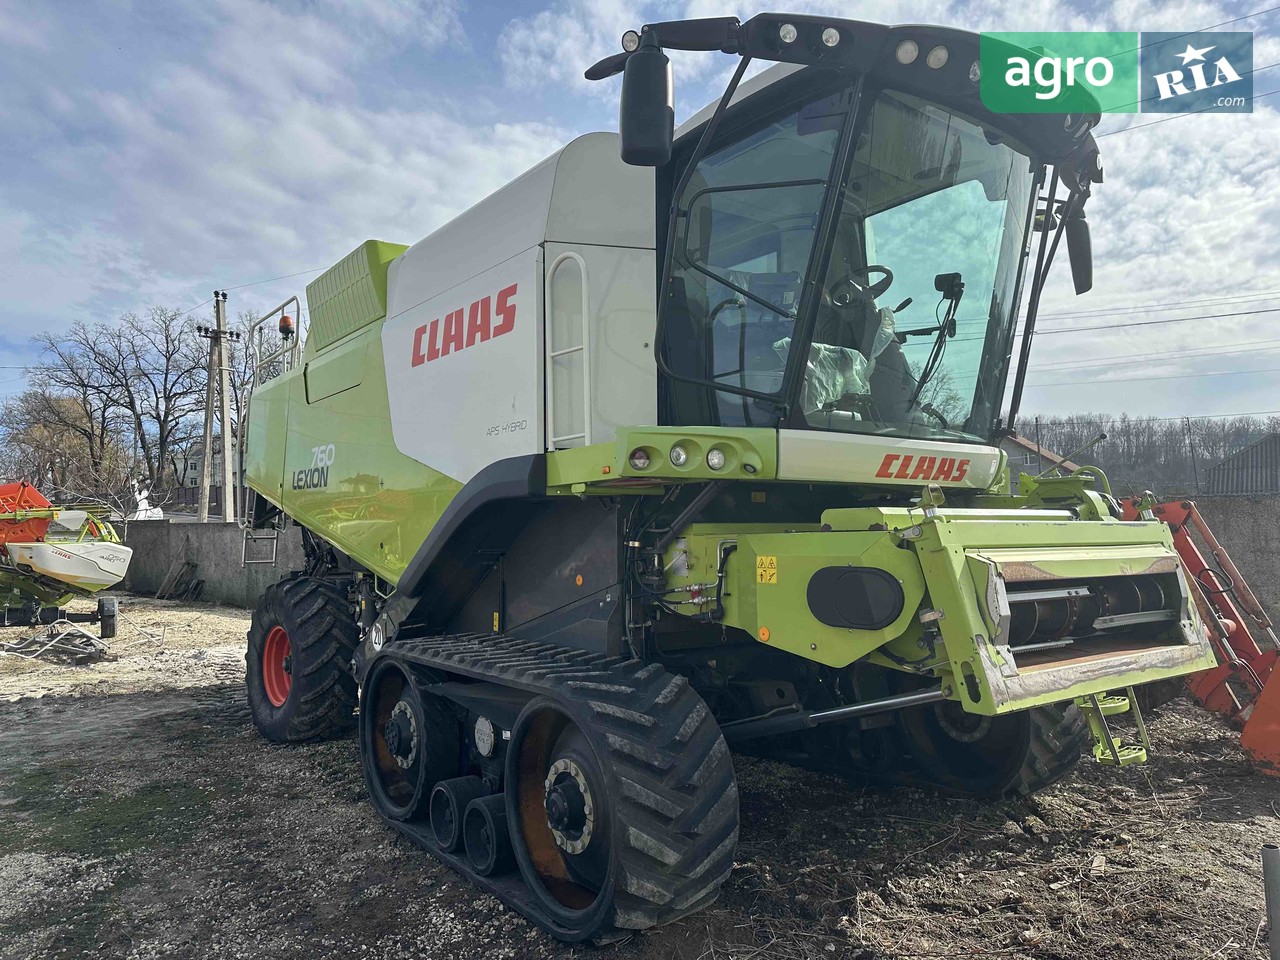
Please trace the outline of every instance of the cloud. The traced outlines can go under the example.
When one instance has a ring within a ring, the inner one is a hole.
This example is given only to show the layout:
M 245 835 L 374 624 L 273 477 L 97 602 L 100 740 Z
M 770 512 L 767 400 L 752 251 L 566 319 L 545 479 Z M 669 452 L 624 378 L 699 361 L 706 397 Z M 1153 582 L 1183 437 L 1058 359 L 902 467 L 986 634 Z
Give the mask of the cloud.
M 188 306 L 220 287 L 329 265 L 367 236 L 413 242 L 555 150 L 569 135 L 538 120 L 513 120 L 477 98 L 465 110 L 449 95 L 426 96 L 388 87 L 383 72 L 387 51 L 408 46 L 432 48 L 464 42 L 458 4 L 395 2 L 368 9 L 352 0 L 332 0 L 296 9 L 250 0 L 222 0 L 215 4 L 173 4 L 173 22 L 132 23 L 144 52 L 121 61 L 110 23 L 87 23 L 81 11 L 47 7 L 38 33 L 57 38 L 72 69 L 51 90 L 43 57 L 0 38 L 0 82 L 18 94 L 0 107 L 0 158 L 16 159 L 0 192 L 7 303 L 0 336 L 15 341 L 31 329 L 66 324 L 76 318 L 101 319 L 155 302 Z M 305 283 L 305 279 L 239 291 L 235 308 L 270 306 Z M 163 35 L 199 33 L 201 42 L 166 48 Z
M 100 319 L 157 302 L 190 307 L 221 287 L 328 266 L 368 236 L 414 242 L 586 129 L 614 126 L 618 81 L 590 84 L 580 74 L 591 61 L 617 51 L 621 32 L 649 21 L 725 13 L 713 0 L 549 0 L 532 9 L 446 0 L 176 0 L 161 7 L 124 3 L 18 5 L 0 2 L 0 247 L 7 308 L 0 316 L 0 349 L 11 350 L 35 329 L 56 329 L 77 318 Z M 1280 134 L 1273 97 L 1249 115 L 1182 118 L 1100 139 L 1107 176 L 1089 205 L 1097 265 L 1094 293 L 1072 297 L 1063 257 L 1045 300 L 1045 328 L 1085 322 L 1051 315 L 1280 289 L 1280 195 L 1274 190 Z M 1034 387 L 1036 381 L 1123 379 L 1126 367 L 1049 371 L 1047 363 L 1268 338 L 1273 314 L 1040 338 L 1026 409 L 1067 410 L 1086 404 L 1172 414 L 1267 408 L 1258 380 L 1227 377 L 1071 389 Z M 846 0 L 789 0 L 791 11 L 894 22 L 939 22 L 970 29 L 1194 29 L 1240 16 L 1224 4 L 1190 0 L 1063 4 L 1056 0 L 881 0 L 851 11 Z M 675 54 L 678 115 L 684 118 L 719 94 L 733 60 L 713 54 Z M 1280 353 L 1152 362 L 1150 375 L 1280 365 Z M 306 277 L 234 290 L 232 310 L 269 307 L 304 285 Z M 1255 64 L 1280 61 L 1274 15 L 1227 28 L 1257 30 Z M 1107 117 L 1102 132 L 1151 119 Z M 1259 74 L 1259 89 L 1275 89 L 1280 72 Z M 1168 309 L 1121 315 L 1126 320 L 1169 316 Z M 497 65 L 472 51 L 495 48 Z

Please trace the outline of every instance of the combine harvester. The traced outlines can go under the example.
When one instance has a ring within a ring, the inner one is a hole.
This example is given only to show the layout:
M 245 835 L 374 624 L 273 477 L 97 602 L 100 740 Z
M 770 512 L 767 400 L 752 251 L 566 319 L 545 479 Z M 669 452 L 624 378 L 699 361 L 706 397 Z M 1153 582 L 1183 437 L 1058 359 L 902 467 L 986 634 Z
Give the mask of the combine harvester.
M 732 867 L 738 832 L 738 792 L 729 744 L 797 751 L 835 771 L 985 798 L 1031 794 L 1066 776 L 1087 749 L 1112 766 L 1144 760 L 1147 746 L 1115 735 L 1112 714 L 1137 707 L 1131 687 L 1212 669 L 1217 661 L 1169 526 L 1154 520 L 1125 521 L 1099 470 L 1036 480 L 1011 496 L 1000 409 L 1011 368 L 1016 416 L 1039 299 L 1064 236 L 1078 293 L 1092 285 L 1085 202 L 1101 175 L 1091 109 L 1056 115 L 994 115 L 979 100 L 979 36 L 954 29 L 768 15 L 647 25 L 587 77 L 624 73 L 620 133 L 585 135 L 414 246 L 368 241 L 308 286 L 309 334 L 294 337 L 297 300 L 278 308 L 282 344 L 258 355 L 242 452 L 249 526 L 268 537 L 290 520 L 303 527 L 306 565 L 264 593 L 247 640 L 248 689 L 254 724 L 271 741 L 294 742 L 341 734 L 356 724 L 372 803 L 387 822 L 560 939 L 605 940 L 676 919 L 711 903 Z M 742 59 L 725 95 L 674 133 L 667 47 L 732 53 Z M 1016 315 L 1027 286 L 1023 348 L 1013 364 Z M 742 82 L 751 59 L 780 64 Z
M 91 596 L 120 582 L 126 574 L 133 550 L 121 543 L 112 526 L 86 509 L 56 507 L 27 482 L 0 485 L 0 626 L 51 624 L 61 620 L 73 622 L 99 622 L 101 637 L 107 640 L 116 635 L 118 610 L 114 600 L 100 599 L 96 611 L 90 614 L 67 613 L 61 606 L 76 596 Z

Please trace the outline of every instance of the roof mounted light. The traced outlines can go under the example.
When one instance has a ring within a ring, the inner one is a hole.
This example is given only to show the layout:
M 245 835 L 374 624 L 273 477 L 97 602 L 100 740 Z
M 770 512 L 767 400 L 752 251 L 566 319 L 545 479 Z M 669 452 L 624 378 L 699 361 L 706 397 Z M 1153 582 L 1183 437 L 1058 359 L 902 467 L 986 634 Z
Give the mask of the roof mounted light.
M 779 26 L 778 32 L 778 36 L 781 42 L 785 44 L 790 44 L 796 41 L 798 34 L 797 28 L 792 23 L 784 23 Z
M 630 53 L 635 52 L 639 47 L 641 38 L 639 33 L 634 30 L 628 30 L 622 35 L 621 44 L 624 51 Z
M 912 40 L 904 40 L 897 47 L 895 51 L 895 58 L 900 64 L 907 65 L 912 63 L 917 59 L 919 52 L 918 44 Z
M 968 75 L 971 82 L 976 84 L 980 82 L 981 76 L 981 67 L 980 62 L 975 60 L 970 66 Z
M 939 45 L 931 49 L 926 58 L 927 65 L 932 69 L 939 69 L 945 65 L 949 58 L 949 50 L 944 46 Z
M 840 43 L 841 37 L 840 33 L 836 28 L 829 27 L 823 30 L 821 37 L 823 44 L 828 47 L 835 47 Z

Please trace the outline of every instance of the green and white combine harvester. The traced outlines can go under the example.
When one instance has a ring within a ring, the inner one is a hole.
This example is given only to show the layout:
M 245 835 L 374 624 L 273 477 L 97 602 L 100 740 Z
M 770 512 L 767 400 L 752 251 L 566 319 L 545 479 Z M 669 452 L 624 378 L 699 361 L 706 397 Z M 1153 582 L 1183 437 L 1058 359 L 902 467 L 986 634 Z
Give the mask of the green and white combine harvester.
M 414 246 L 368 241 L 308 286 L 309 334 L 292 337 L 297 301 L 280 309 L 282 345 L 259 356 L 242 459 L 255 529 L 301 525 L 307 563 L 264 594 L 247 641 L 249 692 L 255 724 L 268 739 L 292 743 L 358 729 L 365 776 L 379 815 L 558 938 L 603 940 L 673 920 L 711 903 L 734 863 L 739 799 L 729 744 L 880 781 L 916 783 L 975 798 L 1034 793 L 1066 775 L 1086 751 L 1115 766 L 1145 758 L 1145 728 L 1128 743 L 1108 726 L 1138 685 L 1208 669 L 1215 661 L 1166 525 L 1123 521 L 1101 472 L 1023 479 L 1016 497 L 998 440 L 1014 424 L 1037 306 L 1054 253 L 1065 235 L 1077 292 L 1092 284 L 1083 203 L 1101 176 L 1091 112 L 1017 116 L 990 113 L 979 100 L 979 36 L 958 30 L 781 15 L 650 24 L 586 74 L 593 79 L 624 72 L 620 132 L 584 135 Z M 674 131 L 666 47 L 777 61 Z M 1030 307 L 1016 364 L 1014 322 L 1025 287 Z M 1000 420 L 1011 366 L 1011 414 Z

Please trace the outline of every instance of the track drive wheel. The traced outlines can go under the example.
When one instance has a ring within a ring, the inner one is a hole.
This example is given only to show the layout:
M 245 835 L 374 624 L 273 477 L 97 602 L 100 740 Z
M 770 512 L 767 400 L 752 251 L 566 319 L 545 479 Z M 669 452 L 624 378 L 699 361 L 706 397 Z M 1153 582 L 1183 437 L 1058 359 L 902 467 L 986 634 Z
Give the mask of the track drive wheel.
M 939 703 L 903 711 L 899 717 L 900 729 L 924 779 L 945 792 L 980 798 L 996 798 L 1008 795 L 1027 796 L 1051 785 L 1071 772 L 1087 750 L 1088 730 L 1085 719 L 1073 702 L 1062 703 L 996 717 L 972 715 L 950 700 Z
M 433 786 L 458 776 L 461 738 L 458 718 L 440 698 L 423 694 L 416 679 L 399 662 L 384 657 L 370 668 L 363 690 L 359 734 L 363 772 L 373 801 L 379 812 L 393 820 L 408 821 L 427 819 Z
M 738 794 L 731 758 L 718 727 L 700 697 L 687 684 L 655 667 L 631 697 L 614 690 L 593 691 L 584 702 L 536 697 L 525 706 L 512 731 L 506 771 L 507 816 L 515 858 L 528 887 L 564 939 L 604 941 L 675 919 L 711 903 L 731 870 L 738 836 Z
M 334 738 L 348 733 L 355 724 L 356 684 L 348 666 L 359 637 L 344 587 L 328 580 L 298 576 L 277 583 L 265 590 L 253 615 L 246 656 L 248 700 L 254 725 L 266 739 L 276 742 L 303 742 Z

